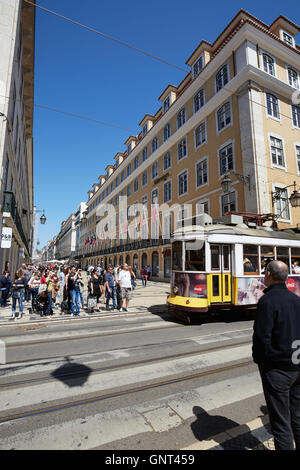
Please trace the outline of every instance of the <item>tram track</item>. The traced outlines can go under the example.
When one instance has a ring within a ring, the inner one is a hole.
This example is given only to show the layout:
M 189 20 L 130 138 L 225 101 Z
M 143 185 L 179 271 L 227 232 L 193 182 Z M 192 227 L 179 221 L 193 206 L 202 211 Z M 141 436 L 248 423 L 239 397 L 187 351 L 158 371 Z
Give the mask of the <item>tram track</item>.
M 97 395 L 91 397 L 78 400 L 72 400 L 62 403 L 32 410 L 25 411 L 5 416 L 0 416 L 0 424 L 7 423 L 20 419 L 31 418 L 42 415 L 80 406 L 84 406 L 107 400 L 117 399 L 135 393 L 153 390 L 158 388 L 192 380 L 206 376 L 230 371 L 239 368 L 245 367 L 253 363 L 252 358 L 251 360 L 246 358 L 246 359 L 227 365 L 212 368 L 204 371 L 200 371 L 163 380 L 159 380 L 153 383 L 129 387 L 122 390 L 114 391 Z
M 33 345 L 72 341 L 90 339 L 100 337 L 105 337 L 136 333 L 138 332 L 140 333 L 162 330 L 177 328 L 183 327 L 182 325 L 176 324 L 170 324 L 172 325 L 162 327 L 144 328 L 145 329 L 133 328 L 131 330 L 127 329 L 123 331 L 119 330 L 115 332 L 102 332 L 91 334 L 79 335 L 75 335 L 72 337 L 68 336 L 60 338 L 59 337 L 42 339 L 30 341 L 18 342 L 18 341 L 5 344 L 7 348 L 18 347 L 32 346 Z
M 111 372 L 127 368 L 158 363 L 163 360 L 174 360 L 206 353 L 235 347 L 244 346 L 251 343 L 250 340 L 234 342 L 233 344 L 224 344 L 196 350 L 197 351 L 191 351 L 167 355 L 157 358 L 146 359 L 124 363 L 124 364 L 113 365 L 92 369 L 92 373 Z M 59 374 L 53 374 L 41 377 L 38 377 L 0 384 L 0 391 L 7 388 L 20 385 L 26 385 L 34 383 L 41 383 L 66 378 L 77 377 L 87 375 L 87 372 L 83 372 L 82 368 L 80 369 L 71 371 L 67 373 Z M 72 366 L 72 362 L 68 362 L 69 365 Z M 88 366 L 88 361 L 84 366 Z
M 6 415 L 0 416 L 0 424 L 11 422 L 20 419 L 31 418 L 49 413 L 53 413 L 75 407 L 86 406 L 99 402 L 121 398 L 136 393 L 154 390 L 161 387 L 165 387 L 199 378 L 248 366 L 254 362 L 246 356 L 240 359 L 226 365 L 222 364 L 205 369 L 183 374 L 162 379 L 158 379 L 153 382 L 136 385 L 94 395 L 80 399 L 73 399 L 47 406 Z M 162 361 L 173 360 L 192 357 L 201 354 L 216 352 L 237 347 L 249 345 L 252 341 L 249 339 L 244 341 L 239 341 L 229 344 L 217 345 L 183 353 L 171 354 L 161 357 L 128 362 L 120 365 L 112 365 L 91 370 L 87 367 L 85 371 L 78 369 L 62 374 L 56 374 L 19 380 L 3 384 L 0 384 L 0 392 L 8 391 L 14 387 L 26 387 L 26 385 L 52 383 L 57 380 L 61 381 L 82 378 L 91 374 L 99 374 L 100 378 L 102 373 L 117 372 L 126 369 L 131 369 L 135 367 L 155 365 Z

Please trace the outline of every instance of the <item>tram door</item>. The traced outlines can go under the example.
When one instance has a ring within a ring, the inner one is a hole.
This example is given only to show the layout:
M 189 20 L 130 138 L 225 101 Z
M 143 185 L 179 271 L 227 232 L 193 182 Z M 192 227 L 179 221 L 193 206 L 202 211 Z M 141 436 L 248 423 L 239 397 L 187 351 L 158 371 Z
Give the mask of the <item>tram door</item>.
M 210 276 L 211 288 L 210 290 L 211 294 L 211 303 L 231 302 L 231 246 L 223 244 L 210 244 L 211 260 L 211 272 Z

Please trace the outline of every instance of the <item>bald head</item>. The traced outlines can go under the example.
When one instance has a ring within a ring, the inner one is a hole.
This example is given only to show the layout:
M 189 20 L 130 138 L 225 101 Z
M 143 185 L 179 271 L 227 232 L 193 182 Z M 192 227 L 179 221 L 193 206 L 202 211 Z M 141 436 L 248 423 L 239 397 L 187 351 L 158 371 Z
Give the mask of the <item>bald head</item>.
M 289 273 L 289 269 L 287 265 L 283 262 L 278 260 L 274 261 L 272 261 L 268 264 L 266 268 L 265 283 L 266 285 L 270 285 L 276 283 L 281 283 L 286 281 Z

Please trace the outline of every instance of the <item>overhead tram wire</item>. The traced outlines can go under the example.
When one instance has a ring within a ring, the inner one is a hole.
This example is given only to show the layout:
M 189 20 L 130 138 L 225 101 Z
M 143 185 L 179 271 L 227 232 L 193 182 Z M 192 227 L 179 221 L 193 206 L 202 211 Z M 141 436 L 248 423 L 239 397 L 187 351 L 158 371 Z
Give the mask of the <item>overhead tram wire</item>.
M 177 69 L 186 73 L 190 72 L 185 68 L 176 65 L 168 61 L 154 55 L 125 42 L 107 34 L 90 27 L 70 18 L 66 17 L 65 16 L 34 3 L 29 0 L 22 0 L 26 3 L 37 8 L 69 22 L 75 25 L 97 34 L 105 38 L 113 41 L 136 52 L 143 54 L 155 60 Z
M 137 52 L 138 52 L 167 65 L 182 71 L 188 74 L 190 71 L 158 57 L 145 51 L 113 37 L 88 26 L 78 22 L 46 8 L 34 3 L 29 0 L 22 0 L 26 3 L 32 6 L 34 6 L 48 13 L 65 20 L 85 29 L 95 33 L 105 38 L 116 42 Z M 227 91 L 241 99 L 244 99 L 252 103 L 260 106 L 267 109 L 267 106 L 262 103 L 257 102 L 253 100 L 247 96 L 241 96 L 239 92 L 232 90 L 225 85 L 223 89 Z M 293 118 L 282 113 L 279 114 L 293 121 Z M 207 81 L 201 77 L 196 77 L 204 83 Z M 132 132 L 132 130 L 129 131 Z

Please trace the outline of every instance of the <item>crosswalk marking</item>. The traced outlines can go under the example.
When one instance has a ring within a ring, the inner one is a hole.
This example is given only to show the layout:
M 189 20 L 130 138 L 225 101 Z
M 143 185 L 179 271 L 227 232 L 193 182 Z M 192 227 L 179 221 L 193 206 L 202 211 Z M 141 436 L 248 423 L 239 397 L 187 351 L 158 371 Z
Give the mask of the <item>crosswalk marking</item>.
M 21 393 L 18 387 L 11 389 L 1 391 L 1 397 L 0 410 L 2 411 L 16 408 L 16 403 L 18 408 L 42 403 L 43 401 L 48 402 L 61 399 L 69 399 L 75 395 L 80 396 L 86 393 L 97 393 L 116 388 L 149 382 L 163 378 L 174 376 L 181 374 L 192 373 L 198 371 L 204 371 L 217 366 L 232 364 L 251 357 L 251 347 L 248 345 L 210 352 L 172 360 L 169 359 L 155 364 L 148 364 L 128 369 L 121 369 L 116 373 L 115 371 L 90 374 L 87 379 L 84 386 L 81 385 L 70 387 L 58 380 L 36 385 L 30 385 L 23 388 Z
M 113 441 L 148 432 L 163 432 L 179 425 L 187 419 L 195 417 L 193 410 L 195 406 L 203 408 L 207 413 L 212 410 L 256 395 L 262 392 L 259 374 L 255 372 L 215 383 L 201 386 L 192 390 L 171 395 L 137 405 L 72 420 L 61 424 L 57 424 L 2 438 L 0 444 L 0 449 L 90 449 L 100 446 L 104 446 Z M 12 430 L 14 422 L 4 423 L 0 426 L 8 431 Z M 158 420 L 159 416 L 167 417 L 171 413 L 170 419 Z

